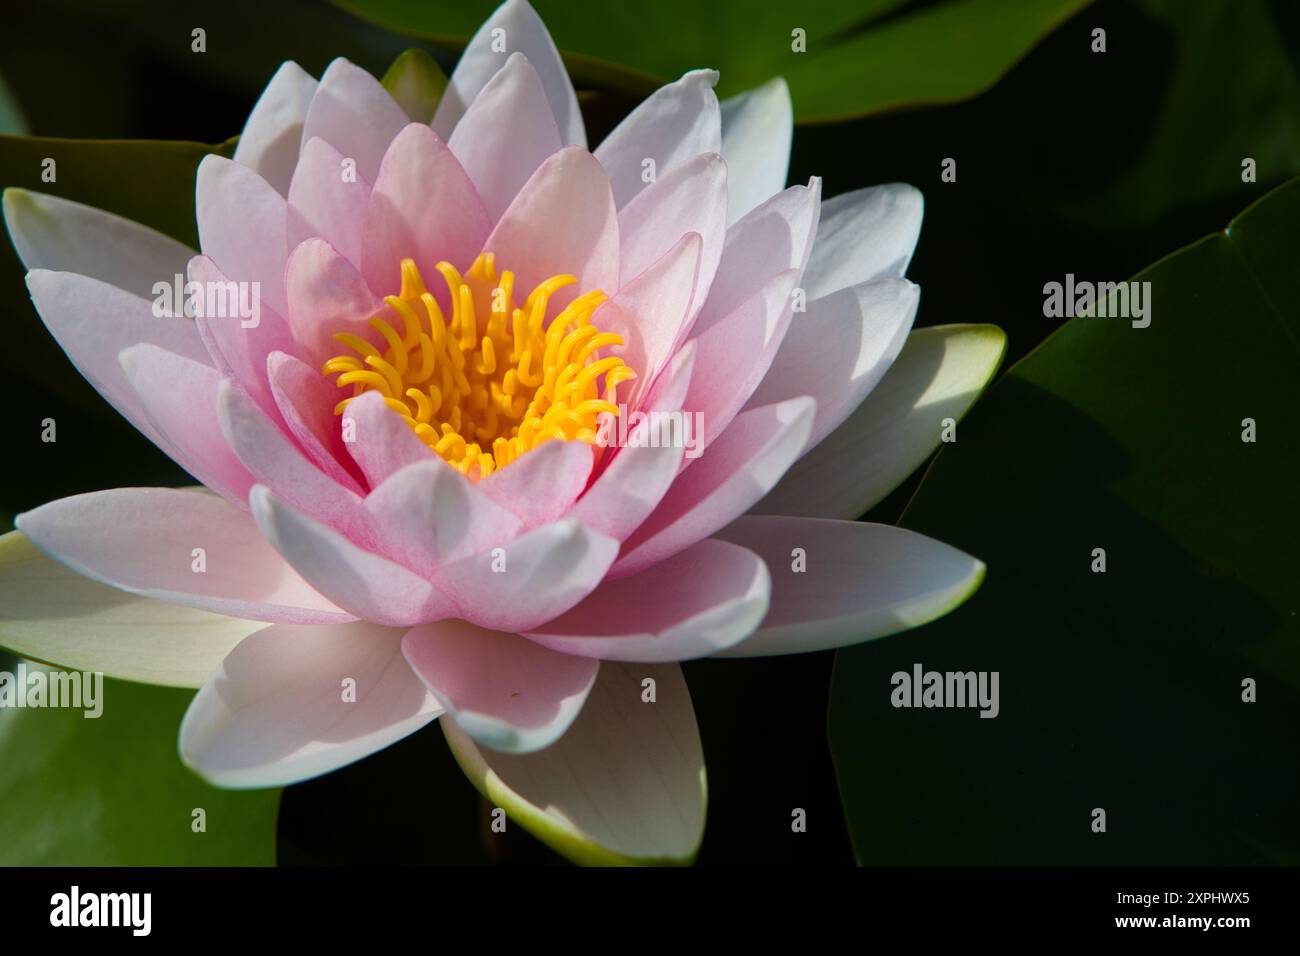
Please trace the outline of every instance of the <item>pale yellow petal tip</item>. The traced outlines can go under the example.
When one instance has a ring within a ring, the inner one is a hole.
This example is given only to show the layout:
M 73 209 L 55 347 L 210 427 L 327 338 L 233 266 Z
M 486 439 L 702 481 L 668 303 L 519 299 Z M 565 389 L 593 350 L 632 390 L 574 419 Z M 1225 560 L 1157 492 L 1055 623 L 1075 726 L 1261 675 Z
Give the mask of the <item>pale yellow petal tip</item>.
M 792 99 L 787 81 L 783 76 L 779 75 L 755 87 L 751 91 L 756 97 L 771 98 L 777 98 L 783 101 L 792 108 Z
M 997 355 L 991 363 L 988 377 L 985 381 L 985 387 L 992 380 L 1002 366 L 1007 354 L 1009 340 L 1007 334 L 1001 327 L 990 324 L 983 327 L 988 335 L 997 342 Z
M 954 610 L 959 607 L 972 597 L 980 590 L 987 576 L 988 568 L 984 562 L 978 559 L 973 559 L 975 563 L 975 568 L 966 589 L 959 594 L 949 611 Z
M 940 329 L 946 328 L 958 333 L 966 333 L 977 337 L 982 340 L 989 346 L 990 352 L 987 375 L 979 387 L 981 391 L 993 378 L 1005 359 L 1009 341 L 1007 334 L 1001 327 L 990 323 L 973 323 L 969 324 L 956 324 L 949 326 L 935 326 L 931 328 Z
M 13 223 L 16 216 L 21 214 L 34 212 L 38 207 L 37 196 L 29 190 L 19 187 L 6 187 L 0 195 L 0 204 L 3 208 L 3 214 L 7 223 Z
M 440 719 L 439 723 L 455 760 L 468 779 L 486 800 L 505 811 L 507 818 L 520 826 L 570 862 L 583 866 L 620 867 L 631 866 L 691 866 L 697 857 L 703 837 L 702 830 L 692 849 L 683 856 L 644 857 L 630 856 L 604 846 L 593 840 L 558 817 L 530 803 L 508 787 L 486 763 L 477 747 L 465 732 L 452 719 Z M 707 801 L 707 787 L 705 772 L 701 769 L 700 777 L 703 796 Z

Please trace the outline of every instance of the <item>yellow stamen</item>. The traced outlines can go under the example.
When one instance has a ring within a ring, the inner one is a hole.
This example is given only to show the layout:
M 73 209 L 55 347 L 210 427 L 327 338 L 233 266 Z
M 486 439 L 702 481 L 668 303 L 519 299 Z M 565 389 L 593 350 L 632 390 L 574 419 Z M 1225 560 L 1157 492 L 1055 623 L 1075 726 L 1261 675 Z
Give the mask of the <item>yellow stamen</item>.
M 326 361 L 322 373 L 355 392 L 334 408 L 338 416 L 356 395 L 375 390 L 424 442 L 474 481 L 508 465 L 546 440 L 594 442 L 599 431 L 598 414 L 618 415 L 617 386 L 637 376 L 618 356 L 600 356 L 601 350 L 624 344 L 619 335 L 603 332 L 591 324 L 592 315 L 608 297 L 597 289 L 578 296 L 546 322 L 552 296 L 578 280 L 572 275 L 556 275 L 538 284 L 517 307 L 513 301 L 515 273 L 497 270 L 492 253 L 483 253 L 463 276 L 447 261 L 435 266 L 446 284 L 451 314 L 449 322 L 411 259 L 401 262 L 401 292 L 384 298 L 387 309 L 368 319 L 387 348 L 383 350 L 355 334 L 340 332 L 333 338 L 352 351 Z M 385 315 L 400 320 L 400 332 Z

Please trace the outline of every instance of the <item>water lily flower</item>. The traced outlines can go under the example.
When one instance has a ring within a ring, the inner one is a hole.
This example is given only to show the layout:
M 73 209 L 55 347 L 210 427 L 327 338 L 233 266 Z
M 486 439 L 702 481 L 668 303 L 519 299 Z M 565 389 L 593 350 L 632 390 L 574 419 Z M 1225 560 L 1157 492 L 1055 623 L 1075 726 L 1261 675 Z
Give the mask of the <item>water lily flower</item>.
M 679 662 L 699 657 L 791 654 L 833 648 L 896 633 L 947 613 L 976 589 L 985 569 L 977 559 L 906 529 L 854 521 L 924 461 L 986 383 L 1002 356 L 1003 335 L 990 325 L 912 329 L 920 292 L 904 275 L 920 231 L 922 197 L 905 184 L 863 189 L 822 202 L 820 181 L 785 188 L 793 125 L 788 89 L 780 79 L 719 104 L 712 70 L 695 70 L 656 91 L 591 151 L 574 89 L 548 32 L 527 2 L 508 0 L 472 38 L 431 116 L 403 108 L 371 74 L 340 58 L 318 80 L 286 62 L 257 102 L 231 159 L 209 154 L 198 168 L 195 205 L 201 252 L 117 215 L 46 195 L 9 189 L 3 209 L 36 309 L 71 361 L 113 407 L 205 487 L 112 489 L 55 500 L 23 515 L 0 547 L 0 641 L 22 655 L 133 680 L 199 688 L 179 731 L 180 757 L 208 781 L 233 788 L 292 784 L 360 759 L 439 719 L 458 762 L 485 797 L 562 853 L 584 862 L 690 861 L 702 840 L 707 790 L 699 734 Z M 179 273 L 197 290 L 193 317 L 155 307 Z

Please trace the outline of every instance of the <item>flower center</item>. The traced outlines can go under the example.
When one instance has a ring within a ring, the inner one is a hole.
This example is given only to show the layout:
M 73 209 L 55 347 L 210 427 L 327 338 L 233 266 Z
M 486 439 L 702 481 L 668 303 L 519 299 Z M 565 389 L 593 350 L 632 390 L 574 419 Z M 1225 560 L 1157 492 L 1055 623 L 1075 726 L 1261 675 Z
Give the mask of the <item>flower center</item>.
M 326 376 L 337 374 L 336 385 L 353 388 L 353 395 L 334 407 L 338 416 L 355 397 L 367 391 L 379 391 L 390 408 L 405 419 L 418 437 L 474 481 L 490 474 L 546 440 L 596 441 L 599 413 L 617 415 L 616 386 L 637 376 L 619 357 L 599 357 L 600 349 L 623 344 L 620 335 L 599 331 L 589 319 L 608 296 L 598 289 L 577 297 L 547 323 L 548 302 L 556 291 L 577 281 L 573 275 L 556 275 L 536 285 L 519 308 L 514 306 L 514 273 L 496 271 L 492 253 L 481 254 L 463 278 L 448 261 L 436 264 L 447 286 L 453 313 L 449 322 L 410 258 L 401 263 L 401 293 L 384 298 L 403 324 L 401 332 L 379 315 L 368 319 L 388 346 L 383 351 L 357 335 L 341 331 L 332 337 L 353 352 L 332 358 L 322 368 Z

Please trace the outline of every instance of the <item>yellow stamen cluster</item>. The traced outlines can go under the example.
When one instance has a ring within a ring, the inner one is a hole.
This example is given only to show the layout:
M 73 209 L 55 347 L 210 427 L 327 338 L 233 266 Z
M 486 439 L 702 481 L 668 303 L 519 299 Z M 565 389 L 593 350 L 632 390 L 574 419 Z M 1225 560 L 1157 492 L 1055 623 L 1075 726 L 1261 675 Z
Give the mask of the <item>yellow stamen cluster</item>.
M 573 275 L 556 275 L 536 285 L 519 308 L 513 302 L 515 276 L 511 271 L 496 272 L 493 254 L 483 253 L 463 278 L 448 261 L 435 266 L 446 283 L 453 312 L 449 323 L 411 258 L 401 263 L 401 292 L 384 299 L 403 327 L 400 332 L 380 314 L 368 320 L 387 346 L 382 350 L 356 334 L 341 332 L 332 337 L 353 352 L 330 359 L 322 370 L 326 376 L 337 375 L 336 384 L 354 391 L 334 408 L 338 416 L 357 395 L 376 390 L 426 444 L 472 479 L 485 477 L 541 443 L 552 439 L 596 442 L 599 413 L 619 414 L 615 398 L 618 385 L 637 376 L 619 357 L 600 357 L 599 350 L 624 343 L 619 335 L 599 331 L 589 319 L 608 296 L 597 290 L 576 297 L 547 324 L 548 303 L 556 291 L 577 281 Z M 604 393 L 597 392 L 603 375 Z

